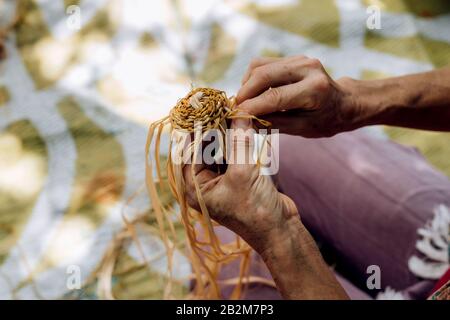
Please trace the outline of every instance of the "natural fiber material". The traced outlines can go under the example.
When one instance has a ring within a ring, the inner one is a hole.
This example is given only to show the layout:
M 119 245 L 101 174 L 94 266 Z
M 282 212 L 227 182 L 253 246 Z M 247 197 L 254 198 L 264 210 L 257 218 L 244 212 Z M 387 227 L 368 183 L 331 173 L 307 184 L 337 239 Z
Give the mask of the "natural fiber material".
M 165 245 L 168 258 L 168 278 L 171 279 L 172 261 L 172 256 L 177 245 L 172 239 L 176 239 L 173 223 L 173 209 L 162 205 L 157 190 L 156 181 L 162 182 L 162 168 L 160 162 L 159 145 L 162 132 L 168 125 L 171 136 L 168 159 L 165 168 L 172 193 L 180 207 L 179 217 L 185 228 L 188 252 L 193 271 L 194 288 L 191 296 L 199 298 L 221 298 L 221 285 L 236 285 L 230 297 L 236 299 L 240 298 L 245 284 L 260 279 L 248 277 L 251 249 L 238 235 L 233 243 L 221 244 L 214 231 L 215 224 L 211 219 L 207 208 L 203 200 L 199 185 L 193 173 L 194 184 L 201 213 L 188 206 L 185 196 L 185 182 L 183 176 L 183 169 L 188 160 L 197 159 L 197 155 L 201 150 L 201 141 L 210 129 L 218 129 L 222 146 L 227 145 L 223 142 L 228 119 L 239 117 L 246 117 L 254 119 L 268 127 L 270 123 L 248 115 L 237 115 L 234 98 L 228 99 L 223 91 L 207 88 L 198 88 L 193 90 L 185 97 L 178 101 L 177 105 L 172 109 L 169 116 L 157 121 L 150 126 L 146 148 L 146 181 L 147 187 L 162 239 Z M 240 260 L 240 273 L 238 279 L 228 279 L 221 282 L 217 280 L 222 266 L 235 260 Z M 168 282 L 165 292 L 167 298 L 171 298 L 171 281 Z M 189 142 L 193 132 L 195 137 L 193 142 Z M 156 169 L 157 179 L 154 178 L 154 169 Z M 201 228 L 202 240 L 198 235 Z M 152 154 L 155 160 L 153 165 Z M 226 155 L 226 150 L 221 154 Z
M 196 125 L 201 125 L 203 131 L 219 128 L 220 125 L 232 112 L 229 105 L 230 103 L 224 92 L 207 88 L 197 88 L 190 92 L 185 98 L 181 99 L 175 107 L 170 111 L 170 121 L 173 128 L 176 129 L 186 130 L 192 132 Z

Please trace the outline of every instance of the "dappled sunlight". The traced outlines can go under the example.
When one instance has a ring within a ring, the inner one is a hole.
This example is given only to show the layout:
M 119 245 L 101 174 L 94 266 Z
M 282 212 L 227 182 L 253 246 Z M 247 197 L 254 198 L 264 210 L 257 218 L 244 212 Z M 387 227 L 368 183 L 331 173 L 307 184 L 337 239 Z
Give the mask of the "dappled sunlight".
M 240 87 L 240 80 L 252 58 L 259 56 L 283 57 L 301 53 L 320 58 L 332 76 L 347 74 L 369 79 L 428 70 L 436 63 L 447 63 L 448 43 L 441 39 L 426 41 L 418 37 L 411 37 L 422 49 L 412 53 L 407 43 L 392 35 L 387 49 L 376 39 L 368 42 L 364 26 L 358 26 L 368 4 L 380 5 L 396 23 L 396 12 L 402 17 L 407 9 L 402 0 L 327 1 L 305 0 L 176 0 L 7 0 L 8 6 L 4 11 L 4 0 L 0 0 L 0 28 L 12 20 L 16 3 L 22 18 L 0 41 L 5 44 L 6 56 L 0 64 L 0 299 L 11 294 L 20 299 L 53 298 L 99 298 L 97 286 L 106 276 L 107 290 L 105 296 L 119 298 L 162 298 L 167 280 L 168 259 L 157 226 L 157 218 L 145 188 L 145 143 L 149 124 L 166 116 L 182 97 L 194 87 L 210 87 L 225 91 L 230 98 Z M 167 211 L 179 213 L 166 216 L 173 225 L 176 242 L 173 264 L 173 276 L 177 283 L 177 297 L 185 297 L 190 288 L 191 264 L 187 257 L 186 229 L 179 219 L 180 207 L 175 204 L 165 176 L 157 187 L 159 199 Z M 387 133 L 399 142 L 417 146 L 435 166 L 450 174 L 448 143 L 448 134 L 397 134 L 402 128 Z M 369 178 L 383 176 L 383 167 L 375 165 L 356 150 L 351 150 L 346 159 L 348 165 L 359 175 Z M 82 269 L 83 290 L 68 290 L 65 283 L 67 266 L 73 263 Z M 446 8 L 431 9 L 429 2 L 412 0 L 414 13 L 420 12 L 420 20 Z M 76 4 L 81 11 L 80 29 L 68 26 L 67 6 Z M 161 142 L 161 166 L 166 164 L 170 127 L 165 127 Z M 413 162 L 418 171 L 431 170 L 424 161 Z M 420 61 L 412 59 L 418 52 L 422 56 Z M 429 54 L 423 54 L 422 46 L 428 48 Z M 431 17 L 425 24 L 433 24 Z
M 386 7 L 386 1 L 384 0 L 363 0 L 368 4 L 366 5 L 377 6 L 381 8 L 381 9 L 385 9 Z
M 78 63 L 82 62 L 89 58 L 96 50 L 101 43 L 109 43 L 114 34 L 119 22 L 118 9 L 119 1 L 115 0 L 110 2 L 95 15 L 90 23 L 85 25 L 81 30 L 63 39 L 60 39 L 52 35 L 50 27 L 46 25 L 46 22 L 38 8 L 34 2 L 30 0 L 25 0 L 22 5 L 28 8 L 23 15 L 22 22 L 17 29 L 17 40 L 18 46 L 25 64 L 34 80 L 37 88 L 46 88 L 52 86 L 59 80 L 72 68 Z
M 47 80 L 53 82 L 54 81 L 63 75 L 67 67 L 73 59 L 73 52 L 75 47 L 75 43 L 70 41 L 60 42 L 62 41 L 56 41 L 51 38 L 46 38 L 39 41 L 33 48 L 29 54 L 33 56 L 33 60 L 38 60 L 39 69 L 35 71 L 40 73 L 41 76 Z
M 384 130 L 390 138 L 399 143 L 411 148 L 415 148 L 434 166 L 450 177 L 450 133 L 446 132 L 437 132 L 390 127 L 386 127 Z M 417 161 L 416 166 L 419 171 L 431 170 L 430 166 L 424 162 Z
M 167 113 L 176 101 L 174 101 L 173 96 L 177 95 L 182 95 L 189 86 L 189 78 L 176 72 L 169 58 L 157 49 L 136 47 L 122 50 L 120 52 L 119 59 L 116 60 L 111 68 L 112 72 L 104 78 L 97 81 L 97 87 L 100 94 L 109 101 L 119 115 L 143 124 L 159 119 Z
M 48 263 L 54 266 L 64 264 L 78 263 L 89 255 L 89 251 L 92 245 L 92 235 L 95 230 L 95 225 L 89 218 L 82 216 L 73 216 L 67 218 L 59 227 L 58 233 L 54 238 L 54 240 L 47 250 L 47 255 Z
M 17 200 L 24 199 L 28 199 L 36 195 L 42 187 L 45 180 L 46 174 L 47 160 L 40 155 L 23 149 L 20 138 L 12 134 L 0 134 L 0 194 L 6 195 Z

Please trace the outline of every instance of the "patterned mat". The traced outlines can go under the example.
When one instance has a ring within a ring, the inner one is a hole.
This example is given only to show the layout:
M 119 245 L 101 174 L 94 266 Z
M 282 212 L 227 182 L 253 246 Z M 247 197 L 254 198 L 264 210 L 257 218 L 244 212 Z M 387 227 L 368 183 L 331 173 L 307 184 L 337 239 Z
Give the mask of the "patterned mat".
M 0 28 L 13 21 L 15 4 L 19 3 L 20 21 L 5 40 L 6 58 L 0 62 L 0 299 L 88 298 L 109 297 L 100 287 L 109 286 L 96 277 L 97 271 L 114 256 L 116 262 L 109 271 L 113 276 L 112 290 L 114 298 L 161 298 L 165 279 L 166 263 L 162 245 L 147 221 L 135 229 L 141 247 L 121 236 L 124 215 L 129 219 L 142 219 L 151 207 L 143 190 L 144 150 L 147 124 L 167 114 L 172 105 L 194 85 L 207 85 L 226 90 L 231 96 L 238 90 L 241 77 L 252 57 L 303 54 L 319 58 L 333 77 L 348 76 L 365 79 L 407 74 L 450 65 L 450 2 L 443 0 L 360 0 L 260 0 L 246 1 L 224 0 L 160 0 L 0 0 Z M 448 134 L 423 132 L 389 128 L 386 133 L 400 142 L 417 146 L 436 166 L 450 174 Z M 186 258 L 179 251 L 174 274 L 180 281 L 177 291 L 181 294 L 187 291 L 187 279 L 190 269 Z M 368 5 L 377 5 L 381 10 L 381 30 L 369 30 L 366 26 Z M 81 18 L 79 28 L 75 19 L 78 12 Z M 77 289 L 78 280 L 74 276 L 80 276 L 81 289 Z

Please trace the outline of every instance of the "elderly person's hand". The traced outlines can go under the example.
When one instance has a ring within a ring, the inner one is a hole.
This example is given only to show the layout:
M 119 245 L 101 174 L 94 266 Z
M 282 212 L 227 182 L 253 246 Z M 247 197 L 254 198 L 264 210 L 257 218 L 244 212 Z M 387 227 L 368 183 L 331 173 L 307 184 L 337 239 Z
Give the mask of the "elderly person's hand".
M 319 60 L 308 58 L 304 56 L 294 56 L 286 58 L 260 58 L 252 61 L 242 81 L 242 86 L 237 95 L 237 102 L 239 107 L 246 112 L 270 121 L 282 133 L 301 135 L 307 137 L 322 137 L 331 136 L 340 132 L 352 130 L 360 125 L 362 115 L 351 91 L 346 84 L 351 83 L 352 79 L 346 78 L 336 82 L 327 74 Z
M 346 77 L 334 81 L 326 72 L 319 60 L 300 56 L 284 58 L 260 58 L 252 62 L 243 78 L 242 86 L 236 97 L 239 108 L 250 114 L 269 121 L 282 133 L 312 137 L 328 137 L 338 133 L 352 130 L 369 125 L 389 125 L 420 129 L 442 131 L 450 131 L 450 80 L 450 67 L 444 68 L 424 73 L 374 80 L 356 80 Z
M 232 142 L 231 159 L 234 159 L 234 163 L 228 165 L 226 172 L 220 175 L 201 164 L 194 164 L 194 173 L 199 184 L 202 196 L 211 217 L 218 222 L 238 234 L 258 252 L 262 253 L 269 246 L 271 241 L 282 235 L 287 223 L 290 219 L 299 219 L 297 208 L 291 199 L 277 191 L 270 177 L 261 175 L 260 176 L 258 166 L 250 161 L 253 152 L 254 142 L 252 131 L 252 121 L 248 119 L 234 119 L 231 127 L 237 132 L 231 136 L 235 137 Z M 192 177 L 192 165 L 186 165 L 183 170 L 187 189 L 186 196 L 189 205 L 200 211 L 195 188 Z M 249 160 L 244 163 L 238 163 L 238 159 Z
M 290 198 L 278 192 L 270 178 L 259 174 L 259 169 L 256 164 L 248 163 L 238 163 L 238 159 L 249 159 L 253 153 L 253 139 L 251 131 L 246 130 L 252 128 L 251 120 L 243 119 L 235 119 L 232 123 L 232 129 L 243 129 L 233 134 L 232 149 L 227 169 L 224 174 L 219 174 L 202 164 L 185 165 L 183 171 L 186 184 L 186 196 L 190 207 L 200 210 L 192 174 L 196 177 L 202 197 L 211 217 L 219 223 L 235 232 L 259 253 L 265 262 L 282 296 L 289 299 L 347 299 L 346 294 L 324 262 L 314 241 L 302 224 L 300 220 L 296 206 Z

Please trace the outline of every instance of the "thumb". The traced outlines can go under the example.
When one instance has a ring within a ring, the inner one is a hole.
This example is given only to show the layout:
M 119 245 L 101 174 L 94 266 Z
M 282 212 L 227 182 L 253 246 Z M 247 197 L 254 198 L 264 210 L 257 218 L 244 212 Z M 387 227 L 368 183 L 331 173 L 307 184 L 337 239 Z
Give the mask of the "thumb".
M 229 164 L 227 172 L 231 174 L 240 173 L 238 174 L 246 173 L 250 174 L 251 170 L 255 165 L 255 162 L 253 158 L 254 146 L 254 136 L 255 132 L 252 124 L 252 120 L 244 117 L 249 115 L 245 113 L 239 113 L 236 117 L 243 116 L 243 118 L 236 118 L 232 120 L 230 133 L 228 137 L 230 146 L 230 157 L 227 159 Z

